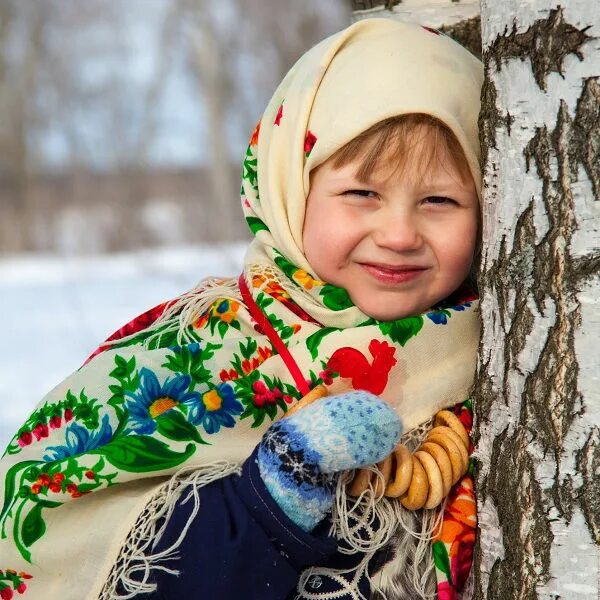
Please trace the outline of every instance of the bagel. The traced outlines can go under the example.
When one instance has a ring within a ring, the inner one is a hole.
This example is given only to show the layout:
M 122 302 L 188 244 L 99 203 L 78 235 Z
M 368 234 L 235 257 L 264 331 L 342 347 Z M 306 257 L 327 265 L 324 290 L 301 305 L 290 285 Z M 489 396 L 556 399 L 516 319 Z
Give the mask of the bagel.
M 426 441 L 420 448 L 420 450 L 429 453 L 434 459 L 439 467 L 442 478 L 444 496 L 447 496 L 450 492 L 453 482 L 453 475 L 452 464 L 448 455 L 443 447 L 433 442 Z
M 453 439 L 442 433 L 436 433 L 438 434 L 429 435 L 426 441 L 437 444 L 445 450 L 451 463 L 453 476 L 452 479 L 452 485 L 458 482 L 467 469 L 467 463 L 463 461 L 462 455 L 459 449 L 459 447 Z M 459 446 L 464 450 L 463 445 Z
M 460 436 L 454 431 L 450 428 L 446 426 L 435 426 L 429 433 L 426 439 L 429 439 L 430 435 L 435 435 L 439 433 L 448 437 L 456 444 L 459 451 L 461 455 L 461 460 L 463 461 L 465 470 L 467 469 L 469 461 L 469 456 L 467 448 L 464 445 Z
M 409 510 L 416 510 L 422 508 L 426 503 L 429 493 L 429 485 L 427 475 L 420 461 L 414 455 L 411 457 L 413 465 L 413 471 L 410 485 L 406 493 L 399 497 L 403 506 Z
M 447 426 L 459 435 L 468 453 L 470 446 L 470 442 L 468 434 L 464 426 L 458 417 L 452 412 L 448 410 L 442 410 L 435 415 L 434 426 Z
M 444 497 L 444 487 L 441 472 L 435 460 L 432 455 L 419 449 L 415 455 L 425 470 L 428 480 L 429 486 L 428 495 L 423 508 L 430 509 L 437 507 L 442 501 Z
M 389 481 L 385 491 L 385 496 L 395 498 L 404 494 L 409 488 L 413 472 L 413 467 L 412 456 L 406 445 L 400 444 L 395 448 L 393 453 L 394 467 L 394 476 Z
M 382 462 L 376 463 L 381 475 L 374 473 L 373 476 L 373 480 L 375 485 L 375 489 L 374 493 L 376 498 L 383 496 L 391 475 L 393 464 L 393 454 L 389 454 Z
M 348 494 L 355 497 L 359 496 L 367 490 L 369 489 L 372 477 L 375 475 L 370 469 L 363 468 L 356 471 L 353 479 L 349 486 L 348 490 Z

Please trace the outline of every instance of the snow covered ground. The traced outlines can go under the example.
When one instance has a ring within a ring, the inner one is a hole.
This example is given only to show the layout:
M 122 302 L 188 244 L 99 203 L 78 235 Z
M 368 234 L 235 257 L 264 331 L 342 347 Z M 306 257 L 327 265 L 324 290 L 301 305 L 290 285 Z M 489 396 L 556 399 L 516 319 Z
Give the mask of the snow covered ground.
M 145 310 L 190 288 L 201 279 L 210 275 L 237 275 L 241 270 L 245 244 L 227 246 L 172 248 L 103 257 L 69 258 L 40 256 L 0 258 L 0 404 L 0 454 L 17 428 L 46 393 L 83 362 L 99 343 L 124 323 Z

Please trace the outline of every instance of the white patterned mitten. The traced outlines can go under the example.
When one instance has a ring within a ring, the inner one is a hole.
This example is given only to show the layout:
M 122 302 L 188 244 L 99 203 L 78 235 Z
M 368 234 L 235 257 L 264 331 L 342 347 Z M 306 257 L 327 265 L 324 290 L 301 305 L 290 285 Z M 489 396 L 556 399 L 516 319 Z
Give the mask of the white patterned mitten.
M 288 417 L 275 422 L 266 432 L 258 448 L 258 465 L 261 476 L 272 497 L 290 519 L 305 531 L 311 531 L 331 509 L 338 472 L 363 467 L 379 462 L 392 452 L 399 440 L 402 429 L 401 421 L 390 405 L 375 395 L 362 391 L 354 391 L 320 399 Z

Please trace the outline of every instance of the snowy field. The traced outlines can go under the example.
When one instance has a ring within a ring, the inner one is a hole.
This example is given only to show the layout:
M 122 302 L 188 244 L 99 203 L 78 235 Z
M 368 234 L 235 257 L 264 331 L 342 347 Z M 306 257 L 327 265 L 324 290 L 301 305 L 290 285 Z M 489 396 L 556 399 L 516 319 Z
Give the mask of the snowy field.
M 192 287 L 201 279 L 210 275 L 235 275 L 240 274 L 245 244 L 217 247 L 190 247 L 139 252 L 105 257 L 69 258 L 52 258 L 44 256 L 32 256 L 0 259 L 0 354 L 0 454 L 17 428 L 46 393 L 81 364 L 100 342 L 123 324 L 141 312 Z

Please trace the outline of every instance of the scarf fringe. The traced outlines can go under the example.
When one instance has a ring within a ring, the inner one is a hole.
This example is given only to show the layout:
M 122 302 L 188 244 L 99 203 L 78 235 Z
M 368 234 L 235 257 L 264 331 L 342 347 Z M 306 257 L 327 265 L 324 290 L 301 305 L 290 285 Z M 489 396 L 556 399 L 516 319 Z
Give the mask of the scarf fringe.
M 178 576 L 179 571 L 166 567 L 163 562 L 177 557 L 177 551 L 200 508 L 200 497 L 199 490 L 212 482 L 234 473 L 241 474 L 241 466 L 225 461 L 218 461 L 199 468 L 185 469 L 172 476 L 149 501 L 137 519 L 122 547 L 117 561 L 113 567 L 97 600 L 125 600 L 133 598 L 139 594 L 155 592 L 157 585 L 149 581 L 152 571 L 161 571 Z M 182 499 L 182 505 L 192 500 L 193 508 L 186 524 L 173 544 L 161 552 L 153 553 L 153 550 L 161 539 L 175 507 L 187 490 L 188 494 Z
M 274 283 L 283 289 L 295 302 L 304 307 L 312 305 L 318 308 L 318 304 L 308 290 L 304 289 L 301 285 L 296 284 L 282 271 L 277 267 L 269 263 L 256 263 L 251 265 L 246 269 L 252 281 L 255 277 L 259 278 L 259 288 L 263 288 L 270 283 Z
M 145 348 L 150 348 L 154 344 L 160 344 L 160 340 L 163 335 L 176 333 L 177 344 L 182 345 L 197 341 L 196 336 L 190 331 L 190 327 L 202 316 L 208 312 L 216 301 L 225 300 L 235 301 L 247 309 L 240 292 L 237 278 L 209 277 L 202 280 L 195 286 L 170 303 L 161 315 L 150 325 L 143 330 L 147 336 L 143 343 Z M 314 302 L 309 293 L 290 282 L 282 271 L 268 264 L 260 264 L 256 263 L 246 268 L 247 277 L 250 281 L 250 290 L 255 286 L 254 277 L 260 278 L 259 290 L 271 283 L 275 283 L 291 296 L 300 294 L 307 302 Z M 141 335 L 139 331 L 133 334 L 114 340 L 105 342 L 105 346 L 119 345 Z
M 148 334 L 142 345 L 148 349 L 155 343 L 160 344 L 160 340 L 163 335 L 175 332 L 178 345 L 196 342 L 197 338 L 188 330 L 218 299 L 227 299 L 243 304 L 236 278 L 209 277 L 200 281 L 197 285 L 186 292 L 169 304 L 162 314 L 151 324 L 142 331 Z M 138 331 L 132 334 L 104 343 L 104 346 L 120 345 L 139 336 L 142 332 Z
M 367 577 L 374 597 L 385 599 L 430 600 L 436 597 L 434 578 L 435 567 L 431 550 L 431 542 L 441 527 L 445 504 L 433 510 L 410 511 L 404 508 L 398 500 L 375 496 L 375 479 L 366 491 L 357 498 L 347 496 L 346 487 L 353 477 L 349 475 L 338 480 L 330 534 L 336 536 L 341 543 L 337 550 L 344 554 L 364 553 L 364 557 L 356 568 L 343 570 L 315 567 L 305 570 L 300 577 L 297 589 L 303 600 L 334 600 L 347 597 L 353 600 L 370 600 L 360 593 L 358 585 L 362 576 Z M 401 440 L 412 451 L 416 450 L 431 428 L 431 420 L 405 434 Z M 311 592 L 307 585 L 313 576 L 324 576 L 338 583 L 339 590 L 329 593 Z M 377 552 L 393 543 L 394 557 L 371 576 L 368 570 L 369 564 Z M 383 483 L 383 475 L 375 465 L 371 469 Z M 351 580 L 343 577 L 352 573 Z

